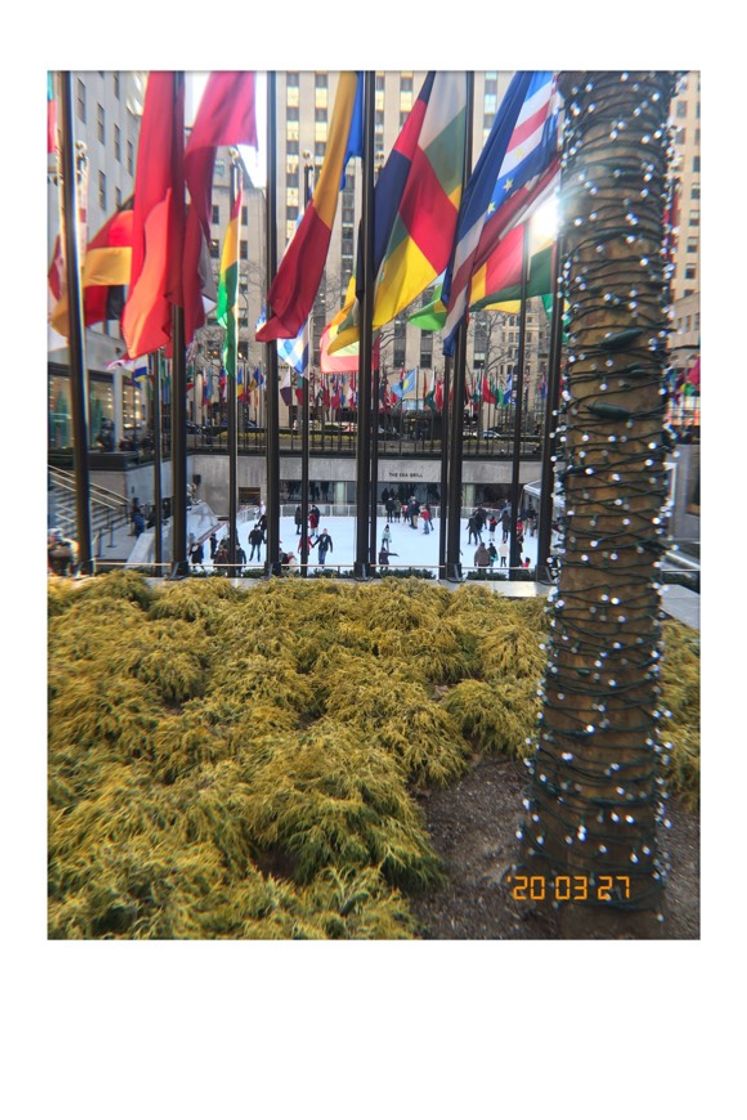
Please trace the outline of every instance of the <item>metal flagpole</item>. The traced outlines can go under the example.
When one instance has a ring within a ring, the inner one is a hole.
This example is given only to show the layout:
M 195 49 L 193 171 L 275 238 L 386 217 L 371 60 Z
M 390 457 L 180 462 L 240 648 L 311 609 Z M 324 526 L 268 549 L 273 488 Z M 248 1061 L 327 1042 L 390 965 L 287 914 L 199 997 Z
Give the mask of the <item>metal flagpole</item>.
M 227 365 L 234 367 L 226 370 L 228 402 L 227 418 L 228 428 L 227 438 L 229 474 L 229 562 L 231 575 L 236 575 L 237 549 L 238 431 L 237 427 L 238 355 L 238 325 L 235 314 L 238 296 L 238 267 L 240 232 L 240 214 L 239 216 L 239 234 L 236 247 L 237 287 L 235 305 L 226 309 L 226 339 Z M 239 190 L 238 180 L 240 173 L 238 162 L 238 153 L 232 149 L 231 153 L 229 222 L 231 221 Z
M 72 71 L 61 73 L 61 146 L 66 279 L 68 303 L 71 411 L 72 416 L 77 536 L 79 569 L 84 575 L 92 574 L 92 555 L 88 450 L 88 377 L 86 361 L 85 333 L 78 247 L 78 211 L 75 146 L 73 132 Z
M 162 561 L 162 487 L 161 471 L 162 463 L 162 422 L 161 399 L 161 352 L 157 351 L 148 358 L 152 368 L 153 378 L 153 409 L 154 447 L 154 477 L 153 481 L 155 521 L 154 528 L 154 539 L 156 574 L 162 575 L 161 565 Z
M 188 575 L 189 570 L 187 552 L 187 472 L 186 417 L 187 394 L 186 385 L 186 356 L 183 299 L 180 274 L 178 286 L 178 303 L 173 303 L 172 318 L 172 371 L 170 404 L 172 425 L 171 455 L 172 469 L 172 578 Z M 174 80 L 175 116 L 175 134 L 172 142 L 183 147 L 183 96 L 184 72 L 176 72 Z M 174 199 L 175 225 L 183 234 L 184 222 L 184 197 L 183 192 Z M 181 272 L 181 261 L 177 266 Z
M 374 72 L 366 71 L 364 77 L 364 152 L 362 164 L 363 196 L 361 227 L 361 258 L 363 290 L 359 303 L 360 336 L 359 349 L 357 457 L 356 470 L 356 558 L 354 568 L 355 576 L 360 579 L 366 578 L 368 571 L 370 496 L 369 487 L 369 471 L 372 371 L 372 327 L 374 288 L 373 257 L 374 212 L 373 207 L 374 183 Z
M 302 393 L 302 436 L 301 459 L 301 537 L 300 555 L 302 575 L 307 578 L 309 557 L 308 542 L 309 483 L 309 403 L 311 364 L 313 354 L 311 348 L 310 329 L 311 315 L 305 326 L 305 347 L 307 356 L 306 375 L 303 380 Z M 311 152 L 304 152 L 304 212 L 310 201 Z
M 374 569 L 378 559 L 377 548 L 377 526 L 379 439 L 378 441 L 380 397 L 380 362 L 376 362 L 373 372 L 371 431 L 371 445 L 370 464 L 371 476 L 370 480 L 371 490 L 371 497 L 369 551 L 369 561 Z
M 449 388 L 451 379 L 450 375 L 452 360 L 450 356 L 445 356 L 444 367 L 442 389 L 441 436 L 440 506 L 439 543 L 439 579 L 445 578 L 446 570 L 448 483 L 449 444 L 448 440 L 449 430 Z
M 266 455 L 266 498 L 267 536 L 265 576 L 281 575 L 279 525 L 280 514 L 279 491 L 279 402 L 277 342 L 273 340 L 267 343 L 267 373 L 265 387 Z M 266 283 L 268 294 L 275 275 L 277 266 L 277 200 L 276 196 L 277 158 L 276 115 L 276 72 L 267 71 L 267 185 L 266 228 L 267 253 L 266 264 Z M 267 319 L 271 317 L 271 308 L 268 302 Z
M 463 424 L 467 330 L 465 313 L 457 333 L 453 368 L 454 378 L 454 399 L 453 422 L 451 426 L 449 456 L 449 478 L 446 579 L 459 580 L 461 576 L 460 549 L 460 537 L 462 485 Z M 474 89 L 474 73 L 468 71 L 466 91 L 466 120 L 462 196 L 470 176 L 472 161 L 472 140 Z
M 510 506 L 510 515 L 509 578 L 511 578 L 511 570 L 520 567 L 521 559 L 518 549 L 516 526 L 519 513 L 519 499 L 521 452 L 521 431 L 523 415 L 523 396 L 526 335 L 527 296 L 530 266 L 529 239 L 529 222 L 524 222 L 522 250 L 521 308 L 520 313 L 517 382 L 514 387 L 516 392 L 516 402 L 514 410 L 514 433 Z
M 542 451 L 541 484 L 537 552 L 537 579 L 548 579 L 547 563 L 551 549 L 554 479 L 553 457 L 556 453 L 555 427 L 557 422 L 556 410 L 559 404 L 560 373 L 562 346 L 563 302 L 561 268 L 562 250 L 560 236 L 553 247 L 553 294 L 550 347 L 546 391 Z

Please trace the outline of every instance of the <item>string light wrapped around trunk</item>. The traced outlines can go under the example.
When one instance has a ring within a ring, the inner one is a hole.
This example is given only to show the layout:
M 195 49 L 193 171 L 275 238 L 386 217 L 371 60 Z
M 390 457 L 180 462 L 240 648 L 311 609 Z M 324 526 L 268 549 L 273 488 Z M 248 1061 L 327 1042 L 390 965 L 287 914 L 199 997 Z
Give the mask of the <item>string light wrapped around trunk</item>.
M 557 430 L 558 470 L 565 499 L 559 585 L 549 598 L 550 630 L 545 677 L 540 690 L 542 704 L 523 822 L 518 830 L 521 869 L 552 884 L 558 876 L 582 876 L 590 886 L 583 907 L 651 911 L 660 919 L 666 868 L 658 846 L 659 825 L 665 824 L 665 778 L 670 744 L 660 742 L 657 727 L 664 714 L 659 703 L 660 620 L 659 571 L 667 535 L 665 457 L 670 441 L 663 429 L 670 270 L 666 249 L 667 168 L 673 152 L 666 119 L 678 76 L 670 72 L 565 74 L 562 85 L 566 103 L 561 194 L 564 229 L 563 281 L 570 311 L 568 354 Z M 595 887 L 602 875 L 629 879 L 630 890 L 617 886 L 601 898 Z

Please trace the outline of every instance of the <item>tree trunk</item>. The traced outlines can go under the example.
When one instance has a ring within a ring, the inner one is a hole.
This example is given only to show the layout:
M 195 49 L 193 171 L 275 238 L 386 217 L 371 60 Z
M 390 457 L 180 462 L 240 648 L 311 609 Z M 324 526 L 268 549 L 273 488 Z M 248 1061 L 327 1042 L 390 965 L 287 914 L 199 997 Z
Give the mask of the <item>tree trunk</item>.
M 662 933 L 665 870 L 656 839 L 665 817 L 662 798 L 668 751 L 658 737 L 660 632 L 659 559 L 664 549 L 665 454 L 663 378 L 667 333 L 668 273 L 663 249 L 668 147 L 667 120 L 675 74 L 602 72 L 565 75 L 566 121 L 561 199 L 564 218 L 564 278 L 570 313 L 568 360 L 558 432 L 558 465 L 565 497 L 565 542 L 559 584 L 550 601 L 551 630 L 537 744 L 521 837 L 521 871 L 535 878 L 526 895 L 556 905 L 565 936 L 656 936 Z

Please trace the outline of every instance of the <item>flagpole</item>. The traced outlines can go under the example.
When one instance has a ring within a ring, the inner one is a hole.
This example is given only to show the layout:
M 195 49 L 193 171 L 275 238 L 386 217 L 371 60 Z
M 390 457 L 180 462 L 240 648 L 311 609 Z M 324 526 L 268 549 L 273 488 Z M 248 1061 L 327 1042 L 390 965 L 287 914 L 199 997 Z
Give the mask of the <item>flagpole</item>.
M 72 71 L 66 71 L 61 73 L 61 149 L 64 222 L 65 230 L 65 260 L 68 303 L 71 409 L 72 414 L 76 517 L 79 570 L 85 575 L 92 574 L 92 558 L 88 445 L 88 380 L 85 341 L 85 332 L 78 246 L 78 209 L 72 97 Z
M 156 575 L 161 577 L 162 549 L 162 486 L 161 479 L 162 457 L 162 422 L 161 399 L 161 354 L 160 350 L 148 355 L 148 362 L 152 369 L 153 379 L 153 418 L 154 440 L 154 473 L 153 480 L 155 517 L 154 532 L 154 540 Z
M 357 579 L 365 579 L 368 575 L 369 527 L 369 511 L 374 519 L 376 510 L 370 511 L 369 472 L 372 372 L 372 327 L 374 286 L 373 261 L 374 210 L 373 206 L 374 184 L 374 72 L 366 71 L 364 77 L 364 151 L 362 163 L 363 197 L 361 225 L 361 271 L 363 282 L 363 291 L 359 301 L 360 317 L 356 494 L 356 556 L 354 571 Z
M 519 498 L 521 455 L 521 433 L 523 405 L 524 364 L 525 366 L 527 298 L 530 266 L 529 241 L 529 230 L 530 224 L 527 220 L 523 227 L 522 252 L 521 306 L 520 313 L 517 380 L 515 388 L 516 394 L 516 402 L 514 410 L 514 434 L 510 507 L 510 535 L 509 580 L 511 576 L 511 570 L 519 568 L 521 563 L 518 547 L 516 528 L 519 511 Z
M 450 446 L 448 508 L 449 521 L 447 537 L 446 578 L 450 580 L 461 580 L 460 538 L 462 487 L 463 423 L 467 333 L 466 310 L 457 332 L 454 360 L 454 422 L 452 426 Z M 474 72 L 468 71 L 466 75 L 466 120 L 462 194 L 463 198 L 471 172 L 474 89 Z
M 542 450 L 542 460 L 537 555 L 537 579 L 548 579 L 547 563 L 551 548 L 554 478 L 554 468 L 553 457 L 556 452 L 555 427 L 558 419 L 555 413 L 558 408 L 559 400 L 563 312 L 562 278 L 560 264 L 562 256 L 561 239 L 558 235 L 553 250 L 553 296 L 550 347 L 546 392 Z
M 445 578 L 446 572 L 447 526 L 447 506 L 449 447 L 448 439 L 449 415 L 449 392 L 452 357 L 446 356 L 444 360 L 444 370 L 442 390 L 441 435 L 440 507 L 439 542 L 439 579 Z
M 309 481 L 309 393 L 312 356 L 310 333 L 311 316 L 308 317 L 305 328 L 305 346 L 307 357 L 306 376 L 303 380 L 302 391 L 302 432 L 301 461 L 301 538 L 300 555 L 302 576 L 307 578 L 309 557 L 308 542 Z M 304 213 L 310 201 L 311 151 L 304 151 Z
M 371 511 L 369 549 L 369 557 L 370 563 L 374 569 L 377 562 L 377 525 L 379 442 L 378 438 L 380 398 L 380 361 L 374 364 L 373 375 L 371 433 L 371 452 L 370 456 L 371 474 L 370 482 L 371 486 Z
M 172 373 L 171 396 L 172 443 L 171 450 L 172 472 L 172 564 L 171 579 L 189 575 L 187 551 L 187 470 L 186 419 L 187 403 L 185 331 L 183 297 L 181 282 L 181 258 L 178 259 L 178 301 L 172 304 Z M 175 119 L 176 128 L 172 143 L 177 145 L 176 158 L 181 161 L 184 138 L 183 119 L 183 98 L 184 72 L 176 72 L 174 79 Z M 184 217 L 184 190 L 174 198 L 175 226 L 181 232 L 177 243 L 179 255 L 183 245 Z
M 238 324 L 235 313 L 238 305 L 238 274 L 240 231 L 240 212 L 238 218 L 238 232 L 236 244 L 236 279 L 237 291 L 232 294 L 227 292 L 227 301 L 233 298 L 233 307 L 226 307 L 226 342 L 227 364 L 233 366 L 233 370 L 227 369 L 228 414 L 227 418 L 228 430 L 227 436 L 229 468 L 229 562 L 231 574 L 236 576 L 237 544 L 238 442 L 237 409 L 238 377 Z M 233 214 L 239 192 L 239 177 L 238 152 L 231 148 L 231 163 L 229 185 L 230 196 L 229 223 L 233 220 Z
M 278 357 L 276 340 L 267 344 L 267 373 L 265 389 L 266 451 L 266 493 L 267 539 L 265 569 L 265 576 L 281 575 L 279 526 L 280 514 L 279 491 L 279 416 Z M 266 233 L 267 250 L 266 267 L 266 285 L 268 294 L 277 269 L 277 197 L 276 76 L 275 71 L 267 71 L 267 178 Z M 268 302 L 267 319 L 271 317 L 272 310 Z

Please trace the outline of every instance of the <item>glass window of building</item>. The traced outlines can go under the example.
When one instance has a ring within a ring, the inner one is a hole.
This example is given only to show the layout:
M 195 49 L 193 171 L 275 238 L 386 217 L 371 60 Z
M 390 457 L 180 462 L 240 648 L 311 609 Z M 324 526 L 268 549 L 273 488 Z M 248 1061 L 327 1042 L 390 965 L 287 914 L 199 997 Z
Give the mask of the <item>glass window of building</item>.
M 375 110 L 384 110 L 384 93 L 383 89 L 375 91 Z
M 686 101 L 682 100 L 678 100 L 676 104 L 676 114 L 677 118 L 681 119 L 686 117 L 687 113 L 687 105 Z
M 76 89 L 76 111 L 78 119 L 82 122 L 86 124 L 86 89 L 82 80 L 78 78 Z
M 689 219 L 689 226 L 699 226 L 699 213 L 691 213 Z
M 298 217 L 298 205 L 286 205 L 286 220 L 289 222 L 295 222 Z
M 220 207 L 217 205 L 212 205 L 212 214 L 211 221 L 213 225 L 220 225 Z
M 675 137 L 675 141 L 677 144 L 684 145 L 686 141 L 686 128 L 681 128 L 676 131 Z
M 288 187 L 286 190 L 286 204 L 290 206 L 298 206 L 299 202 L 299 191 L 298 187 Z
M 246 225 L 248 224 L 248 206 L 242 206 L 241 211 L 241 224 Z
M 492 127 L 494 117 L 492 113 L 484 113 L 483 125 L 484 129 L 489 131 Z
M 289 88 L 298 88 L 299 84 L 299 73 L 290 71 L 286 73 L 286 86 Z
M 240 259 L 245 260 L 248 258 L 248 241 L 245 239 L 241 239 L 239 249 L 240 247 Z
M 299 141 L 299 121 L 288 120 L 286 124 L 286 137 L 288 141 Z
M 297 106 L 289 106 L 287 109 L 286 117 L 288 121 L 299 121 L 299 110 Z
M 210 239 L 210 257 L 214 259 L 218 259 L 220 254 L 219 239 Z
M 486 97 L 491 96 L 495 97 L 497 94 L 497 77 L 487 77 L 486 74 L 485 83 L 485 93 Z
M 400 111 L 399 118 L 399 125 L 400 129 L 403 127 L 410 112 L 406 111 Z
M 299 146 L 297 138 L 296 140 L 289 140 L 286 145 L 286 151 L 288 155 L 295 155 L 297 158 L 299 151 Z
M 105 111 L 102 105 L 98 103 L 97 108 L 97 136 L 100 143 L 104 144 L 106 139 L 105 126 Z
M 325 88 L 317 88 L 315 91 L 315 108 L 327 108 L 328 104 L 328 90 Z
M 692 169 L 694 173 L 700 173 L 700 157 L 698 156 L 693 157 Z
M 286 105 L 289 107 L 298 107 L 300 103 L 299 87 L 289 87 L 286 91 Z
M 385 82 L 385 76 L 383 73 L 377 72 L 375 76 L 375 91 L 380 92 L 384 92 Z
M 327 112 L 326 108 L 321 108 L 317 107 L 315 110 L 315 122 L 326 122 L 327 118 Z
M 127 143 L 127 166 L 128 174 L 132 176 L 134 169 L 134 149 L 132 141 L 128 140 Z
M 696 267 L 693 265 L 687 265 L 685 271 L 685 279 L 692 280 L 696 278 Z
M 115 196 L 116 206 L 118 210 L 122 208 L 122 191 L 118 186 L 115 190 Z
M 326 141 L 328 132 L 328 126 L 326 120 L 324 121 L 315 122 L 315 141 L 319 142 Z
M 497 96 L 494 94 L 486 94 L 484 101 L 484 109 L 486 114 L 495 114 L 497 107 Z
M 343 223 L 350 224 L 354 223 L 354 208 L 347 206 L 343 206 L 342 211 L 342 219 Z
M 400 111 L 408 111 L 412 108 L 413 98 L 412 90 L 407 91 L 403 89 L 400 93 Z
M 114 95 L 117 100 L 121 99 L 120 98 L 120 77 L 119 72 L 114 71 L 113 76 L 113 85 Z
M 321 160 L 324 158 L 326 147 L 326 143 L 318 140 L 315 144 L 314 154 L 317 161 Z
M 700 200 L 700 189 L 699 185 L 694 185 L 691 189 L 691 199 L 696 200 Z
M 689 238 L 687 244 L 687 253 L 698 253 L 698 243 L 697 239 Z
M 107 189 L 106 176 L 104 172 L 100 171 L 98 173 L 98 203 L 100 208 L 105 211 L 107 207 Z
M 121 162 L 121 131 L 118 125 L 115 123 L 113 136 L 114 142 L 114 154 L 116 162 Z
M 375 110 L 375 131 L 383 132 L 384 126 L 384 114 L 383 110 Z
M 315 88 L 328 88 L 328 77 L 327 73 L 315 73 Z
M 400 81 L 400 89 L 402 93 L 406 91 L 413 92 L 413 78 L 412 73 L 402 73 Z

